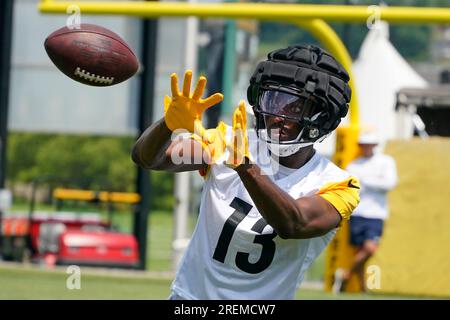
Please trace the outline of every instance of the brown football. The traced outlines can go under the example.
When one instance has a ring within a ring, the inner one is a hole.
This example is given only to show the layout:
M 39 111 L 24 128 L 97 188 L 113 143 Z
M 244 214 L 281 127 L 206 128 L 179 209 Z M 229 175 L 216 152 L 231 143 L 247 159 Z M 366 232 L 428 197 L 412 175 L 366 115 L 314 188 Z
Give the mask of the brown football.
M 133 51 L 123 39 L 113 32 L 100 26 L 89 24 L 81 24 L 79 28 L 69 29 L 68 27 L 64 27 L 54 32 L 47 37 L 44 44 L 47 53 L 52 61 L 58 68 L 62 72 L 72 79 L 87 85 L 96 86 L 109 86 L 117 84 L 126 80 L 133 76 L 137 72 L 139 65 L 138 60 Z

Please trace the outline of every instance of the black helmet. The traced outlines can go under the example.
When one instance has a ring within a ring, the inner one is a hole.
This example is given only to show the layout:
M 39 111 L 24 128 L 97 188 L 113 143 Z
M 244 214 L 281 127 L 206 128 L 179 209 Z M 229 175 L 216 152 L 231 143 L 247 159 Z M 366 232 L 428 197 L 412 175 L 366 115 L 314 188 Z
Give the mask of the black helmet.
M 311 45 L 306 46 L 294 45 L 287 48 L 276 50 L 269 53 L 266 61 L 260 62 L 250 80 L 250 84 L 247 91 L 247 98 L 253 109 L 256 119 L 256 127 L 259 137 L 261 129 L 265 129 L 264 114 L 279 116 L 276 111 L 276 107 L 268 103 L 264 107 L 264 99 L 269 96 L 266 92 L 272 93 L 271 98 L 285 94 L 297 97 L 303 101 L 302 106 L 306 105 L 309 110 L 303 111 L 293 117 L 285 117 L 297 122 L 301 129 L 299 136 L 294 140 L 286 142 L 292 144 L 300 144 L 307 145 L 322 140 L 338 126 L 342 118 L 346 116 L 351 95 L 351 90 L 348 84 L 349 75 L 340 63 L 331 55 L 321 48 Z

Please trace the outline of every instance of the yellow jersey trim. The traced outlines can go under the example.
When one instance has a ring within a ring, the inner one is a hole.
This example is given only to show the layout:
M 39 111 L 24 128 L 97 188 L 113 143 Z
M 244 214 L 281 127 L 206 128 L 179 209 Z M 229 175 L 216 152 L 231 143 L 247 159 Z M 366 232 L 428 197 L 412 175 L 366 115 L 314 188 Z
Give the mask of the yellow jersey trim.
M 348 179 L 338 182 L 333 182 L 325 184 L 318 192 L 317 194 L 329 202 L 334 206 L 341 216 L 343 220 L 348 220 L 353 211 L 359 203 L 360 199 L 359 195 L 360 189 L 360 184 L 358 180 L 354 177 L 349 177 Z

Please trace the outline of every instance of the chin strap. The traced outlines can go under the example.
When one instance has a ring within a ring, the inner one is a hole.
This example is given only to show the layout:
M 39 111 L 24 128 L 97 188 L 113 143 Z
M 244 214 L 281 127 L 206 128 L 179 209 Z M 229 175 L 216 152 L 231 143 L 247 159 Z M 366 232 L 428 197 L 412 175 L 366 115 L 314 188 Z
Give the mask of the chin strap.
M 267 146 L 271 153 L 279 157 L 287 157 L 298 152 L 301 148 L 314 144 L 312 142 L 296 144 L 283 145 L 281 144 L 271 143 L 267 142 Z
M 277 156 L 278 157 L 287 157 L 296 153 L 302 148 L 312 145 L 315 143 L 319 143 L 321 142 L 331 134 L 331 133 L 328 134 L 320 138 L 315 142 L 309 142 L 293 144 L 284 144 L 272 143 L 265 141 L 260 138 L 267 146 L 267 147 L 273 155 Z

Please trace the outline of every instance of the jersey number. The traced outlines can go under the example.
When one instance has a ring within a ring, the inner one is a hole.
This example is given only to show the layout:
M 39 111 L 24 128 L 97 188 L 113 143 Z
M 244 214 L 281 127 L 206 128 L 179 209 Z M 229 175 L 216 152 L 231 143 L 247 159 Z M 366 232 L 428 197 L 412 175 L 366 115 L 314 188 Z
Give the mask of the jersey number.
M 255 274 L 259 273 L 268 268 L 274 257 L 276 246 L 273 240 L 277 235 L 275 231 L 270 234 L 261 234 L 263 230 L 267 225 L 267 222 L 261 217 L 253 226 L 251 230 L 260 233 L 259 235 L 256 235 L 253 242 L 262 245 L 261 257 L 254 263 L 249 262 L 249 253 L 241 252 L 237 253 L 235 261 L 237 267 L 243 271 L 248 273 Z M 253 207 L 249 204 L 241 199 L 235 197 L 230 205 L 235 210 L 226 221 L 220 235 L 213 257 L 217 261 L 224 263 L 228 248 L 234 232 L 239 224 L 246 217 Z

